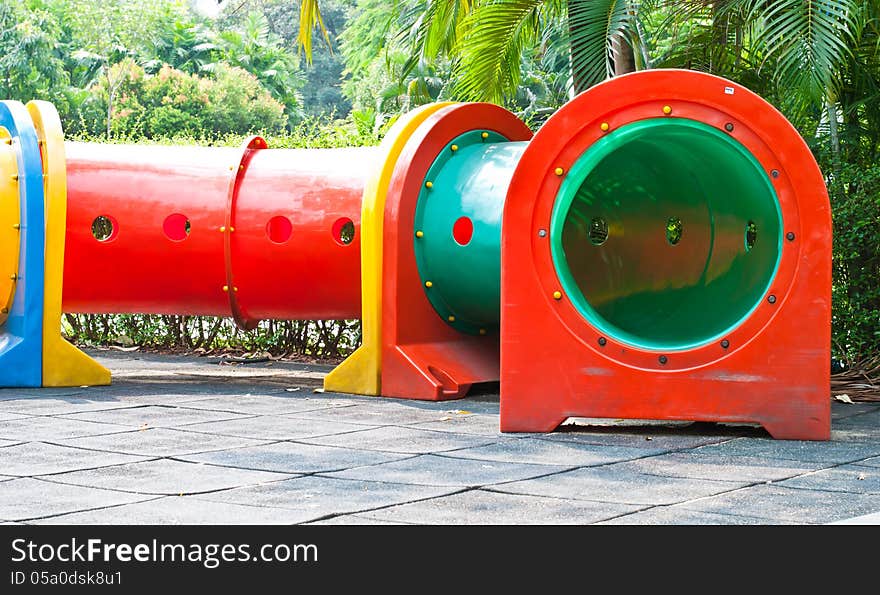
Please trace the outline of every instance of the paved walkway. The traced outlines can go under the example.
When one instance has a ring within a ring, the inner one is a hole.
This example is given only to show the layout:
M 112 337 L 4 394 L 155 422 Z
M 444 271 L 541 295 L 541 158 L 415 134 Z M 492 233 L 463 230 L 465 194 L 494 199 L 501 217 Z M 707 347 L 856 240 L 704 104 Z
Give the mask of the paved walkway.
M 833 404 L 833 441 L 824 443 L 773 441 L 757 427 L 708 424 L 669 424 L 584 420 L 547 435 L 499 433 L 497 384 L 461 401 L 431 403 L 323 393 L 317 390 L 328 367 L 280 362 L 222 365 L 215 359 L 101 351 L 93 354 L 115 373 L 111 387 L 0 391 L 0 521 L 48 524 L 390 524 L 771 524 L 880 523 L 880 403 Z

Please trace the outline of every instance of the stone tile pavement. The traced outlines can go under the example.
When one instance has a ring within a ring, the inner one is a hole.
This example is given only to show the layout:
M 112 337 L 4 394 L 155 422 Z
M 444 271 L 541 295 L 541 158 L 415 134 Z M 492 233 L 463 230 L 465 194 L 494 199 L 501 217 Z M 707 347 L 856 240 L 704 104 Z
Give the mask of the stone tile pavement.
M 225 365 L 216 359 L 101 350 L 91 353 L 114 372 L 113 386 L 60 389 L 0 389 L 0 522 L 47 524 L 686 524 L 709 525 L 772 524 L 880 524 L 880 403 L 833 404 L 832 441 L 824 443 L 773 441 L 762 429 L 745 425 L 695 424 L 576 419 L 550 434 L 503 434 L 498 431 L 498 384 L 479 387 L 472 396 L 453 402 L 433 403 L 329 394 L 318 390 L 329 367 L 287 361 Z

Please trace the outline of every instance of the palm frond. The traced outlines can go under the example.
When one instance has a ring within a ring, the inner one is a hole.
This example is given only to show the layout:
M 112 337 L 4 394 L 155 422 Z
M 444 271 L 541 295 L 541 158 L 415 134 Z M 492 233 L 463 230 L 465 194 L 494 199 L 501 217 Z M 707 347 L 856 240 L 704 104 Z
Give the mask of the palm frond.
M 329 48 L 332 48 L 328 30 L 325 26 L 322 17 L 318 0 L 300 0 L 300 23 L 297 40 L 299 46 L 305 54 L 307 63 L 311 64 L 312 56 L 312 33 L 315 28 L 321 29 L 320 30 Z

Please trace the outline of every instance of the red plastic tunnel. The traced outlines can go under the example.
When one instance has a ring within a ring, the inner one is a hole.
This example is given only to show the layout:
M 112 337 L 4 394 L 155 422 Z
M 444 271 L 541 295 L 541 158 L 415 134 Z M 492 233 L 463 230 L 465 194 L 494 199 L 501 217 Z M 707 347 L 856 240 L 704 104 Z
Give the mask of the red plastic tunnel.
M 234 316 L 241 326 L 251 327 L 260 319 L 352 319 L 360 317 L 360 216 L 363 187 L 378 155 L 375 148 L 333 149 L 266 149 L 262 139 L 254 139 L 247 149 L 84 144 L 67 142 L 68 198 L 63 311 L 79 313 L 135 313 Z

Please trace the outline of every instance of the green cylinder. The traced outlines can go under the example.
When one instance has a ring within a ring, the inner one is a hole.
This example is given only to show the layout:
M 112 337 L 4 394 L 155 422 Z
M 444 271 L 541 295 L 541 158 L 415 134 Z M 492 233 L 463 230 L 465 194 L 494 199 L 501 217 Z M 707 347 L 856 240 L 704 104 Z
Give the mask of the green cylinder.
M 418 270 L 429 301 L 442 319 L 458 330 L 470 334 L 487 334 L 497 329 L 500 317 L 500 256 L 501 226 L 504 203 L 513 173 L 528 143 L 524 142 L 509 142 L 497 133 L 476 130 L 461 135 L 446 146 L 431 166 L 421 190 L 415 214 L 415 254 Z
M 611 132 L 595 143 L 572 165 L 556 198 L 550 228 L 552 258 L 565 293 L 582 315 L 596 328 L 619 341 L 649 350 L 684 350 L 722 338 L 760 305 L 776 273 L 783 241 L 781 212 L 769 174 L 742 144 L 721 130 L 693 120 L 674 118 L 640 120 Z

